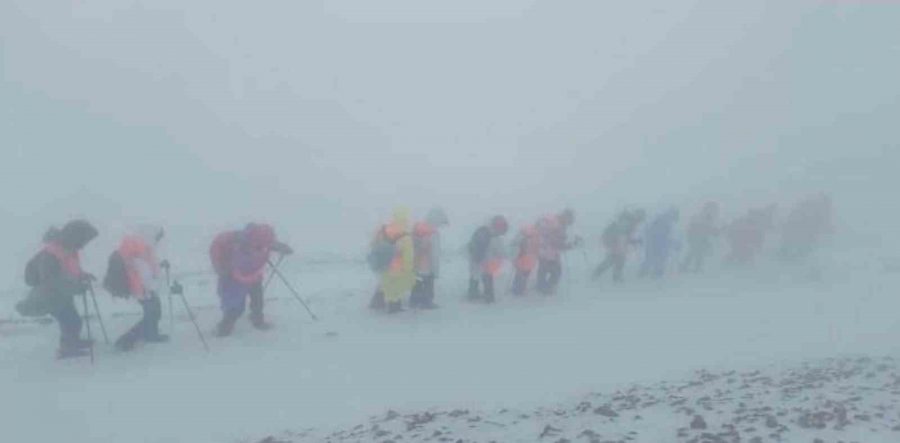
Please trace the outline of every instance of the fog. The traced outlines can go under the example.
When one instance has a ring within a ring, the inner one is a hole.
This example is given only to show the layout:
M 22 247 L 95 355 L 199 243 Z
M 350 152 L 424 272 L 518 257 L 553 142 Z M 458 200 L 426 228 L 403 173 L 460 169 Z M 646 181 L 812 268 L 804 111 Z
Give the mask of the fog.
M 388 0 L 374 5 L 366 1 L 290 2 L 256 5 L 166 1 L 5 2 L 0 8 L 2 35 L 2 176 L 4 276 L 18 276 L 17 264 L 47 226 L 77 215 L 107 224 L 146 218 L 173 226 L 228 226 L 255 219 L 271 220 L 305 252 L 355 251 L 390 208 L 401 203 L 420 212 L 435 204 L 446 207 L 460 231 L 498 211 L 523 219 L 567 205 L 577 208 L 596 224 L 623 205 L 690 204 L 719 197 L 735 210 L 751 201 L 788 199 L 805 192 L 831 190 L 842 206 L 852 204 L 870 213 L 898 207 L 884 192 L 896 187 L 898 87 L 900 43 L 892 25 L 900 17 L 895 6 L 878 2 L 638 2 L 462 1 L 452 2 Z
M 646 0 L 632 2 L 528 0 L 352 0 L 256 2 L 151 0 L 77 0 L 65 2 L 4 0 L 0 6 L 0 293 L 10 304 L 23 293 L 22 271 L 49 227 L 82 217 L 97 225 L 101 236 L 85 250 L 85 267 L 100 276 L 112 246 L 136 223 L 163 224 L 169 233 L 163 253 L 180 272 L 208 269 L 207 250 L 215 233 L 254 221 L 269 222 L 297 252 L 293 272 L 317 259 L 361 260 L 373 233 L 397 205 L 409 207 L 417 220 L 431 207 L 442 206 L 451 218 L 444 240 L 449 251 L 461 249 L 477 226 L 495 214 L 506 214 L 513 228 L 569 206 L 578 213 L 573 232 L 588 240 L 583 277 L 601 254 L 599 238 L 604 227 L 624 208 L 643 207 L 653 214 L 672 205 L 682 209 L 683 220 L 708 200 L 719 201 L 726 222 L 754 207 L 776 202 L 784 212 L 807 195 L 825 191 L 833 198 L 837 225 L 825 254 L 853 251 L 853 257 L 898 261 L 900 213 L 900 124 L 900 7 L 893 1 L 794 0 L 790 1 Z M 348 389 L 323 402 L 319 421 L 329 421 L 332 411 L 370 412 L 368 408 L 463 397 L 483 374 L 464 372 L 451 393 L 370 391 L 374 377 L 349 372 L 344 381 L 323 361 L 305 369 L 308 379 L 331 387 L 358 381 L 377 402 Z M 766 341 L 785 355 L 802 346 L 823 351 L 847 350 L 889 323 L 870 305 L 871 323 L 846 325 L 844 341 L 822 338 L 817 316 L 795 342 Z M 386 341 L 402 340 L 400 329 L 353 317 L 366 301 L 342 299 L 329 306 L 332 322 L 362 336 L 384 326 Z M 341 282 L 351 287 L 317 288 L 368 296 L 368 277 L 361 266 L 336 271 L 312 286 Z M 825 288 L 803 288 L 787 308 L 807 313 L 805 302 L 823 291 L 835 296 L 856 291 L 860 280 L 849 279 Z M 586 367 L 559 369 L 557 393 L 592 380 Z M 87 441 L 125 441 L 117 434 L 98 436 L 94 421 L 67 416 Z M 709 353 L 693 349 L 693 364 L 728 357 L 728 348 L 712 342 Z M 731 330 L 733 342 L 754 343 L 753 322 L 744 318 L 746 328 Z M 490 335 L 496 318 L 478 312 L 474 330 Z M 200 364 L 193 361 L 157 376 L 167 383 Z M 269 414 L 254 429 L 288 425 L 289 416 Z M 458 350 L 466 363 L 495 353 L 477 347 Z M 446 364 L 447 356 L 422 346 L 424 364 Z M 440 342 L 440 331 L 458 332 L 445 317 L 425 337 Z M 640 376 L 655 377 L 659 363 L 643 356 Z M 222 369 L 239 373 L 243 366 L 227 367 L 226 345 L 217 345 Z M 745 282 L 748 295 L 772 295 L 774 290 Z M 660 344 L 635 333 L 634 349 Z M 591 312 L 584 295 L 567 312 Z M 790 335 L 793 325 L 776 319 L 772 329 Z M 45 373 L 32 369 L 24 383 L 40 383 Z M 512 381 L 500 395 L 525 396 Z M 310 355 L 333 356 L 314 341 Z M 445 287 L 441 302 L 452 306 L 454 294 Z M 580 334 L 577 324 L 562 321 L 562 330 Z M 512 363 L 531 355 L 513 349 Z M 217 441 L 236 438 L 226 426 Z M 536 313 L 525 313 L 530 322 L 548 321 Z M 294 341 L 279 341 L 273 345 L 294 350 Z M 364 366 L 337 359 L 338 368 Z M 564 355 L 577 345 L 550 348 Z M 636 371 L 623 364 L 616 378 Z M 762 307 L 740 300 L 750 312 Z

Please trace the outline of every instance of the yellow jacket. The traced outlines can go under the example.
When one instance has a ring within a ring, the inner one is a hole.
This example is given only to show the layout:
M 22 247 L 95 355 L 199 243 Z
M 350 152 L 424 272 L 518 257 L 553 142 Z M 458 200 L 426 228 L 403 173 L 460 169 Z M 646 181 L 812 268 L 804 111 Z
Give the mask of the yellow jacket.
M 388 270 L 381 275 L 381 286 L 386 302 L 390 303 L 402 301 L 404 297 L 408 296 L 415 284 L 414 261 L 414 244 L 409 232 L 409 220 L 408 211 L 399 208 L 395 213 L 392 222 L 384 228 L 385 234 L 392 239 L 396 239 L 396 248 L 397 252 Z

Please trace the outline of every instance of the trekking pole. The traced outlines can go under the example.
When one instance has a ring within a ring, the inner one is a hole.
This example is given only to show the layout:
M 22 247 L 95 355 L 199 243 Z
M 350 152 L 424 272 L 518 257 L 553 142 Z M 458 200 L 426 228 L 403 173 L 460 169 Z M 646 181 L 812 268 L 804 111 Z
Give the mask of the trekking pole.
M 173 295 L 170 274 L 171 263 L 167 260 L 163 260 L 159 266 L 165 270 L 166 278 L 166 284 L 169 289 L 168 299 L 168 303 L 170 323 L 170 333 L 174 333 L 174 318 L 173 299 Z
M 293 295 L 306 309 L 311 316 L 313 320 L 318 320 L 317 316 L 313 313 L 305 301 L 301 298 L 299 294 L 288 281 L 280 271 L 278 268 L 273 266 L 271 260 L 268 260 L 269 265 L 273 267 L 273 273 L 279 277 L 279 278 L 285 285 Z
M 95 311 L 95 314 L 100 325 L 103 336 L 106 344 L 110 343 L 102 317 L 100 312 L 95 293 L 93 286 L 89 284 L 88 287 L 91 296 Z
M 176 279 L 170 289 L 170 294 L 178 294 L 182 301 L 190 319 L 194 325 L 200 339 L 207 353 L 211 351 L 210 350 L 204 335 L 196 320 L 194 313 L 187 301 L 183 291 L 183 287 Z
M 275 270 L 280 266 L 284 259 L 284 255 L 280 255 L 277 261 L 273 266 L 270 261 L 269 264 L 273 270 L 264 284 L 263 289 L 263 293 L 267 290 L 275 276 L 274 268 Z
M 87 300 L 88 295 L 86 291 L 82 293 L 83 301 L 83 311 L 84 323 L 86 327 L 87 338 L 89 345 L 89 350 L 91 363 L 93 366 L 95 358 L 94 353 L 94 348 L 92 335 L 89 316 L 89 306 Z

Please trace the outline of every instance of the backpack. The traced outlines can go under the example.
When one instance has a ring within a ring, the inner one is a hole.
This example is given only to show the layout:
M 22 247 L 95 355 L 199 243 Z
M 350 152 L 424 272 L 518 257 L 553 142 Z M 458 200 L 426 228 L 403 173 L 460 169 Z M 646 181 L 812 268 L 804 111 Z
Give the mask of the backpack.
M 130 295 L 130 286 L 125 262 L 119 252 L 115 251 L 109 256 L 107 271 L 103 283 L 103 287 L 113 296 L 119 298 L 128 298 Z
M 490 228 L 483 226 L 475 231 L 468 245 L 468 248 L 470 257 L 474 262 L 479 263 L 483 261 L 487 256 L 488 251 L 491 239 L 491 233 Z
M 232 253 L 237 235 L 237 232 L 227 232 L 218 234 L 211 245 L 209 253 L 213 268 L 217 275 L 222 276 L 230 275 L 232 263 Z
M 28 287 L 34 288 L 40 284 L 40 273 L 38 261 L 42 253 L 39 253 L 29 260 L 26 266 L 24 276 L 25 282 Z
M 397 242 L 409 234 L 404 234 L 395 239 L 391 239 L 386 233 L 384 229 L 382 229 L 372 246 L 367 258 L 367 262 L 371 270 L 376 273 L 385 273 L 389 268 L 397 253 Z

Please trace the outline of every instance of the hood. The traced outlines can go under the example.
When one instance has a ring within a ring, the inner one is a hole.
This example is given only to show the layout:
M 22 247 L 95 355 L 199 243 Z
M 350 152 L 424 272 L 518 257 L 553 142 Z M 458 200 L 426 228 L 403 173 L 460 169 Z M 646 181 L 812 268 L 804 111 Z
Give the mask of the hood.
M 408 208 L 402 207 L 398 207 L 394 210 L 392 218 L 391 224 L 400 229 L 404 231 L 408 230 L 410 217 L 410 212 Z
M 244 239 L 252 248 L 270 248 L 275 242 L 276 238 L 274 230 L 270 225 L 264 224 L 259 224 L 251 223 L 245 227 L 243 233 Z
M 82 249 L 91 241 L 99 235 L 98 230 L 88 222 L 84 220 L 75 220 L 66 224 L 58 233 L 55 237 L 55 241 L 61 246 L 70 251 L 78 251 Z

